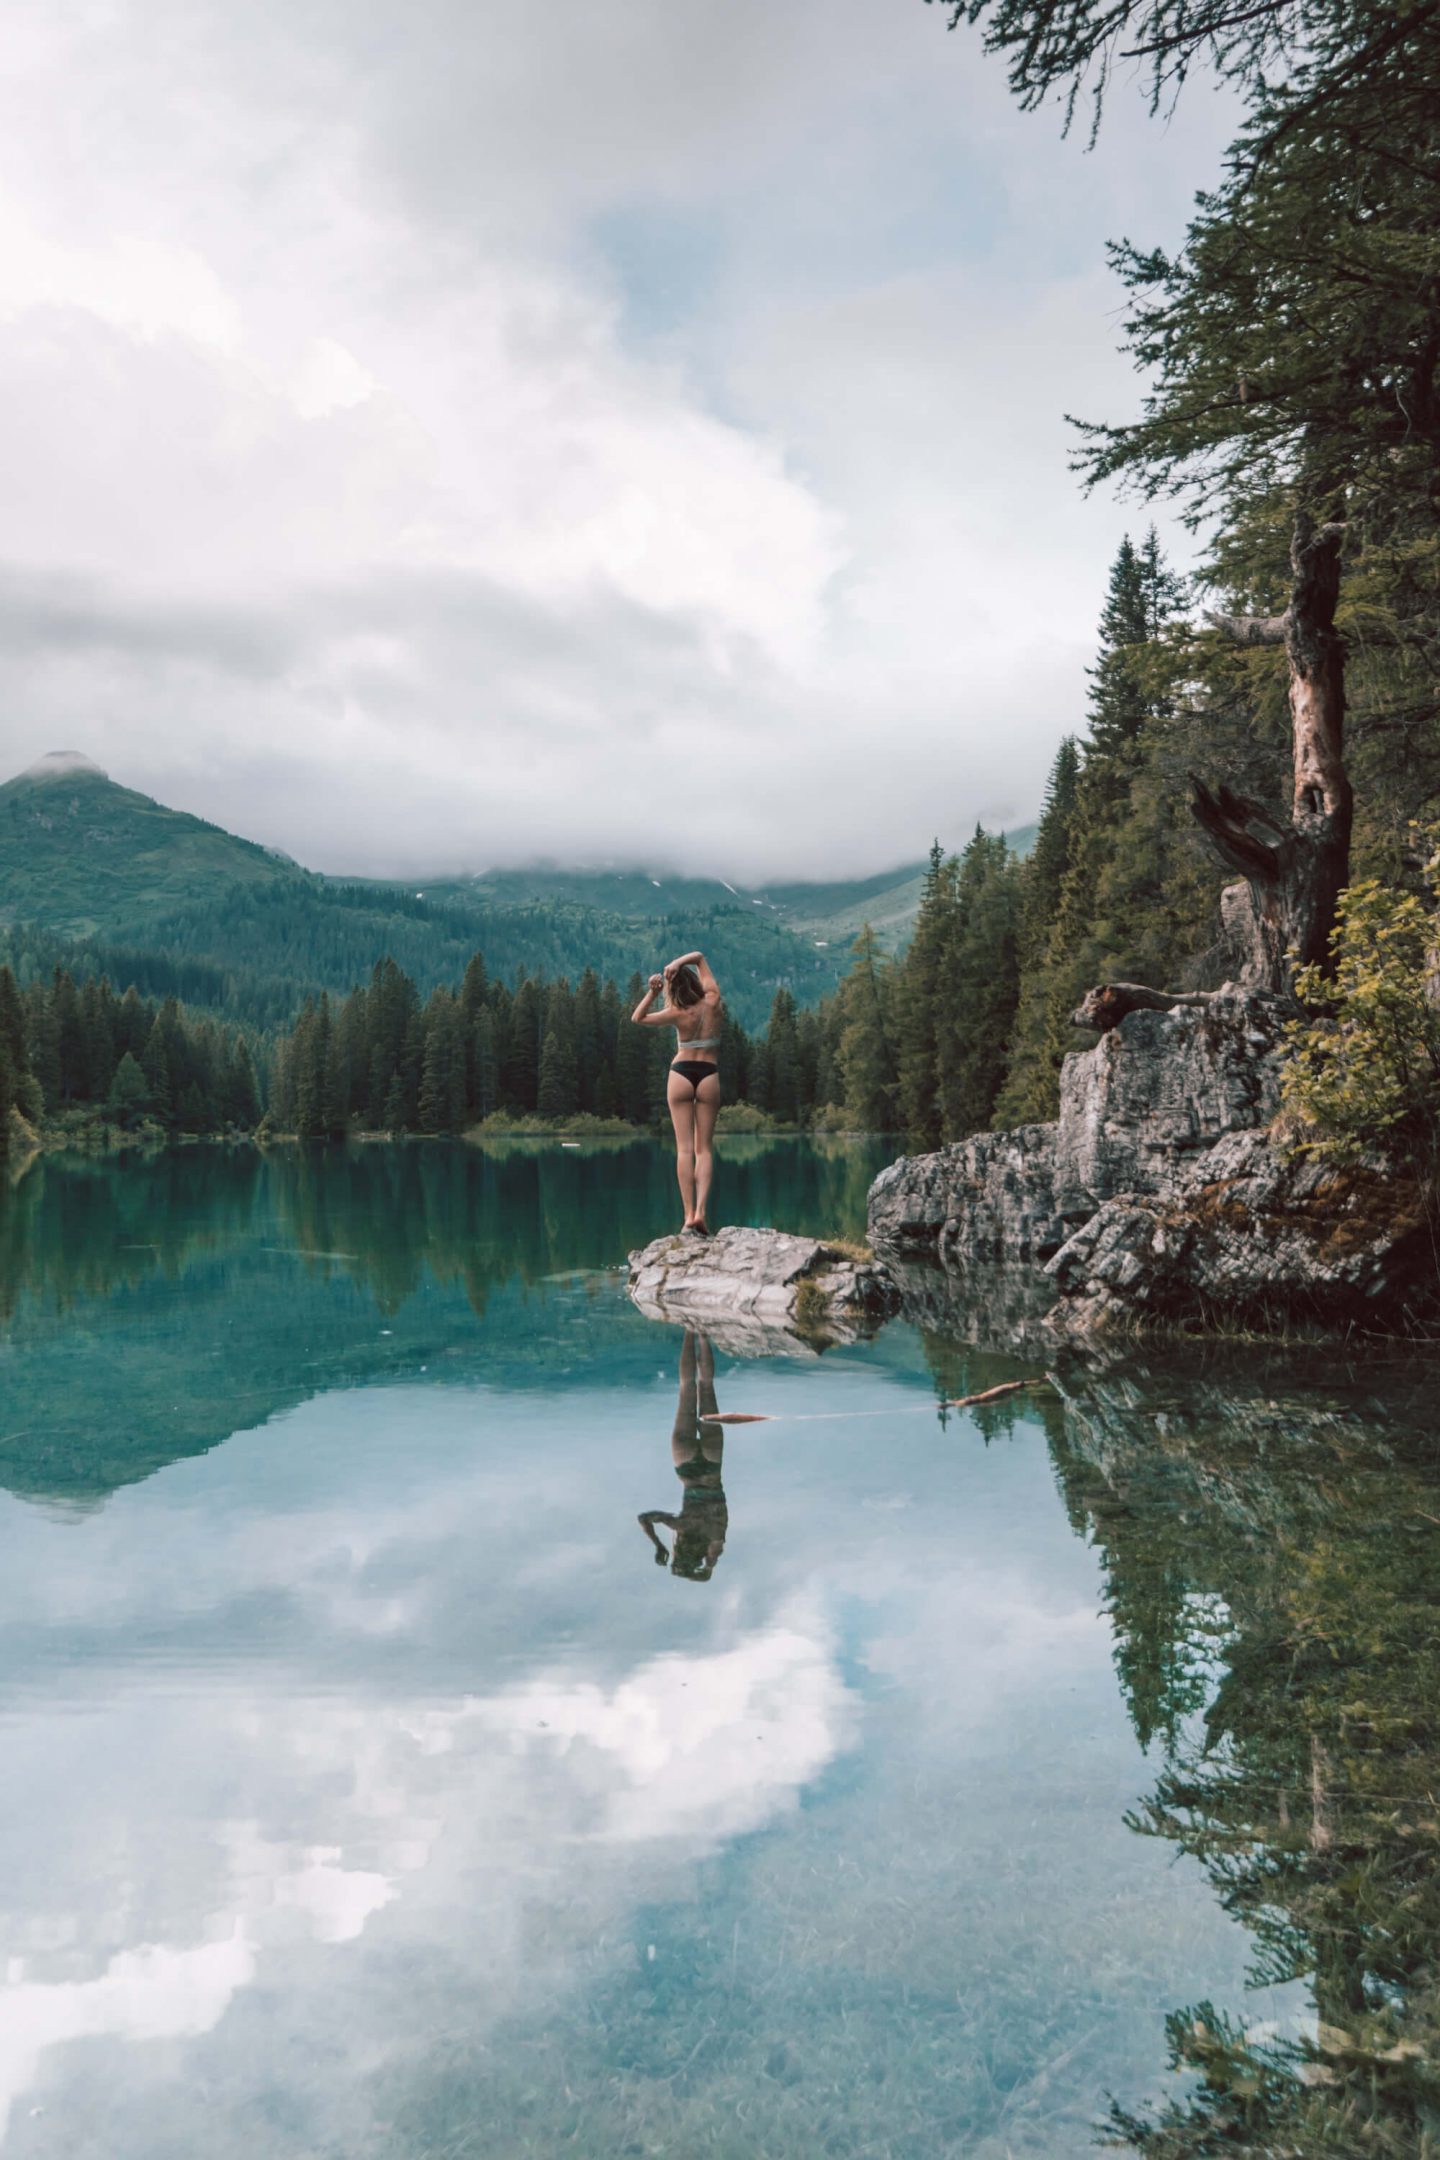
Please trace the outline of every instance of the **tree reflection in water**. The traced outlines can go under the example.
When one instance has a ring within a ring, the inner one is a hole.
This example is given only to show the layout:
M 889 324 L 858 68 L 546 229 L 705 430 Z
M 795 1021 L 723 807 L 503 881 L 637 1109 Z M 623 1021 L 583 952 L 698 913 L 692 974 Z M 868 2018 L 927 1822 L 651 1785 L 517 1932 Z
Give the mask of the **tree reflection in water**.
M 1254 1932 L 1256 1983 L 1304 1979 L 1314 1993 L 1315 2025 L 1298 2036 L 1255 2031 L 1201 2001 L 1168 2017 L 1172 2060 L 1199 2080 L 1156 2115 L 1113 2108 L 1109 2134 L 1152 2160 L 1239 2153 L 1310 2160 L 1412 2160 L 1440 2153 L 1440 1470 L 1433 1372 L 1384 1375 L 1384 1412 L 1352 1380 L 1298 1395 L 1294 1363 L 1221 1384 L 1195 1373 L 1072 1382 L 1056 1459 L 1069 1508 L 1102 1552 L 1119 1674 L 1137 1732 L 1163 1765 L 1151 1796 L 1129 1819 L 1137 1834 L 1169 1840 L 1202 1863 L 1222 1903 Z

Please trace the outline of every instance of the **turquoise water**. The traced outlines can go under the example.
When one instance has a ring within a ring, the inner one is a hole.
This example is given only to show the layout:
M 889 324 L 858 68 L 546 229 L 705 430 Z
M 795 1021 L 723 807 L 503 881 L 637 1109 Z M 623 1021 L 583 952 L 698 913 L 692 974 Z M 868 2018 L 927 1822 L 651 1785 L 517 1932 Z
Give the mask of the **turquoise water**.
M 1369 1535 L 1435 1475 L 1413 1404 L 1296 1372 L 1058 1372 L 1059 1385 L 977 1413 L 937 1402 L 1041 1367 L 895 1323 L 867 1346 L 755 1359 L 713 1352 L 715 1400 L 775 1421 L 731 1428 L 687 1486 L 694 1425 L 674 1445 L 685 1336 L 632 1310 L 618 1263 L 672 1215 L 669 1162 L 648 1144 L 576 1151 L 506 1144 L 278 1155 L 191 1153 L 117 1166 L 37 1164 L 0 1203 L 0 2152 L 96 2160 L 583 2154 L 973 2156 L 1091 2153 L 1108 2106 L 1189 2105 L 1195 2078 L 1167 2067 L 1166 2014 L 1206 2001 L 1276 2047 L 1315 2031 L 1315 1962 L 1278 1955 L 1201 1838 L 1144 1819 L 1164 1780 L 1211 1761 L 1203 1721 L 1280 1593 L 1353 1516 L 1355 1430 L 1390 1416 L 1413 1443 L 1366 1468 Z M 856 1233 L 877 1151 L 838 1142 L 732 1145 L 723 1164 L 722 1216 Z M 701 1578 L 672 1570 L 674 1526 L 697 1510 L 710 1557 Z M 1269 1433 L 1263 1508 L 1234 1450 L 1258 1419 Z M 1388 1637 L 1366 1650 L 1378 1688 L 1401 1662 Z M 1334 1449 L 1351 1449 L 1349 1495 L 1328 1491 Z M 1395 1587 L 1411 1629 L 1428 1623 L 1409 1576 Z M 1295 1772 L 1295 1819 L 1315 1779 L 1313 1746 Z M 1319 1729 L 1292 1692 L 1280 1724 Z M 1334 1559 L 1341 1602 L 1359 1559 Z

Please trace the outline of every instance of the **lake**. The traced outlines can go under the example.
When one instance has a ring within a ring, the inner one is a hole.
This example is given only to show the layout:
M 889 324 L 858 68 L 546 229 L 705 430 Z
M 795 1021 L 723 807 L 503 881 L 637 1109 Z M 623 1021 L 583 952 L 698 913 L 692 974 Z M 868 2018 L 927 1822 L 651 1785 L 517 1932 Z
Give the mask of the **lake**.
M 1047 1368 L 1034 1354 L 895 1321 L 867 1344 L 759 1356 L 642 1318 L 625 1298 L 623 1257 L 674 1219 L 671 1161 L 650 1143 L 516 1142 L 39 1161 L 0 1197 L 0 2154 L 86 2160 L 462 2160 L 462 2156 L 1070 2156 L 1098 2151 L 1104 2130 L 1161 2160 L 1220 2151 L 1409 2155 L 1439 2151 L 1440 1437 L 1433 1367 L 1367 1355 L 1209 1347 L 1052 1358 L 1048 1386 L 968 1412 L 944 1400 Z M 857 1235 L 883 1146 L 840 1140 L 723 1142 L 714 1218 Z M 710 1401 L 772 1420 L 708 1433 L 695 1420 Z

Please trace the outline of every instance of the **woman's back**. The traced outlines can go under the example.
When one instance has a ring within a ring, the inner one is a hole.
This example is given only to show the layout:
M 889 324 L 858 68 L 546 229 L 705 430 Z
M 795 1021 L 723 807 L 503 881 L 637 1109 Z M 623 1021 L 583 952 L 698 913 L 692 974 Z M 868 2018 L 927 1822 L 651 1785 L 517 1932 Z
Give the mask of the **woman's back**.
M 718 995 L 708 995 L 695 1005 L 674 1008 L 672 1017 L 679 1048 L 718 1046 L 722 1019 L 721 1001 Z

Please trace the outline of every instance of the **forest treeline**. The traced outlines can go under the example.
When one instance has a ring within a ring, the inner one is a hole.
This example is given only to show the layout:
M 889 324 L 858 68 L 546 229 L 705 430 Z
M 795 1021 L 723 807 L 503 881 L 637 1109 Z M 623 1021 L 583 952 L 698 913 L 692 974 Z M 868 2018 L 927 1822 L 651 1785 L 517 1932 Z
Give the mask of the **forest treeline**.
M 1240 655 L 1195 627 L 1196 593 L 1169 568 L 1152 528 L 1138 543 L 1125 539 L 1112 565 L 1090 679 L 1086 735 L 1059 743 L 1032 851 L 1022 858 L 980 827 L 957 856 L 932 848 L 916 927 L 904 954 L 892 958 L 863 930 L 837 992 L 806 1010 L 782 987 L 758 1035 L 726 1018 L 719 1054 L 726 1102 L 744 1102 L 777 1123 L 902 1134 L 919 1147 L 1054 1115 L 1062 1057 L 1087 1043 L 1069 1017 L 1090 984 L 1120 978 L 1194 989 L 1222 982 L 1239 963 L 1220 926 L 1219 895 L 1227 876 L 1189 810 L 1182 778 L 1199 760 L 1218 761 L 1282 809 L 1286 720 L 1283 682 L 1268 655 Z M 309 997 L 288 1033 L 250 1036 L 188 1011 L 176 996 L 117 995 L 106 977 L 77 982 L 64 966 L 23 988 L 0 966 L 0 1113 L 12 1102 L 34 1124 L 81 1115 L 186 1134 L 267 1128 L 317 1138 L 360 1132 L 455 1134 L 488 1118 L 619 1119 L 640 1127 L 664 1124 L 669 1034 L 628 1024 L 643 979 L 523 975 L 507 984 L 475 953 L 458 983 L 423 992 L 392 956 L 345 998 Z M 1392 881 L 1415 883 L 1408 824 L 1426 813 L 1434 792 L 1422 729 L 1381 726 L 1357 729 L 1357 857 Z M 1402 658 L 1369 651 L 1356 664 L 1357 694 L 1379 715 L 1416 689 Z
M 491 975 L 483 955 L 474 955 L 458 988 L 439 987 L 423 1000 L 413 980 L 390 958 L 375 965 L 368 982 L 340 1001 L 310 1000 L 275 1054 L 268 1117 L 274 1128 L 307 1137 L 337 1137 L 348 1131 L 448 1134 L 496 1117 L 561 1120 L 587 1116 L 645 1126 L 664 1120 L 668 1065 L 675 1045 L 666 1031 L 635 1027 L 628 1018 L 645 990 L 641 975 L 632 974 L 623 990 L 588 967 L 575 982 L 524 977 L 513 987 Z M 742 1100 L 782 1123 L 800 1120 L 834 1092 L 835 1070 L 826 1028 L 817 1012 L 800 1012 L 790 991 L 779 990 L 764 1035 L 754 1038 L 726 1014 L 718 1054 L 729 1101 Z
M 1187 588 L 1167 565 L 1153 528 L 1138 545 L 1125 538 L 1111 569 L 1090 682 L 1086 736 L 1064 738 L 1056 751 L 1033 847 L 1023 860 L 979 827 L 958 856 L 933 848 L 915 931 L 903 956 L 889 960 L 869 933 L 861 934 L 845 981 L 816 1017 L 829 1043 L 844 1120 L 864 1129 L 902 1131 L 913 1144 L 933 1147 L 980 1130 L 1054 1117 L 1063 1055 L 1094 1040 L 1074 1030 L 1070 1017 L 1085 988 L 1113 978 L 1196 988 L 1223 981 L 1234 959 L 1219 931 L 1218 894 L 1225 879 L 1174 782 L 1216 738 L 1216 716 L 1186 703 L 1196 688 L 1179 680 L 1186 663 Z
M 459 983 L 472 952 L 481 949 L 492 974 L 514 984 L 523 976 L 576 981 L 588 966 L 603 976 L 627 974 L 640 939 L 675 951 L 702 944 L 725 976 L 736 1017 L 752 1027 L 762 1022 L 775 984 L 793 985 L 805 1000 L 834 985 L 842 970 L 840 952 L 817 946 L 751 906 L 694 907 L 646 918 L 644 924 L 594 905 L 538 896 L 531 900 L 471 898 L 461 889 L 443 889 L 438 897 L 385 885 L 322 880 L 299 872 L 266 885 L 222 885 L 123 935 L 67 938 L 32 924 L 0 925 L 0 959 L 25 987 L 62 969 L 82 981 L 103 977 L 159 1001 L 172 996 L 188 1007 L 259 1035 L 290 1028 L 307 997 L 343 997 L 383 955 L 393 958 L 426 996 L 437 985 Z
M 79 983 L 64 969 L 21 990 L 10 967 L 0 965 L 0 1155 L 10 1146 L 14 1111 L 29 1127 L 75 1128 L 104 1121 L 123 1131 L 149 1123 L 156 1131 L 195 1135 L 254 1131 L 261 1117 L 261 1083 L 251 1045 L 243 1033 L 186 1013 L 176 999 L 144 1000 L 132 985 L 120 996 L 105 978 Z
M 1416 953 L 1433 982 L 1440 755 L 1440 9 L 1429 0 L 1009 0 L 950 0 L 951 24 L 978 23 L 1023 106 L 1087 112 L 1097 129 L 1121 59 L 1149 74 L 1153 110 L 1167 113 L 1195 69 L 1227 81 L 1238 102 L 1239 130 L 1177 249 L 1125 238 L 1110 250 L 1125 296 L 1123 343 L 1146 382 L 1137 418 L 1117 424 L 1078 421 L 1073 465 L 1083 481 L 1174 504 L 1201 544 L 1196 574 L 1183 584 L 1167 569 L 1152 533 L 1113 564 L 1083 738 L 1058 745 L 1035 851 L 1017 865 L 981 834 L 958 860 L 933 859 L 923 913 L 904 961 L 888 966 L 865 944 L 838 996 L 844 1096 L 859 1122 L 898 1122 L 924 1144 L 1053 1114 L 1075 1003 L 1103 982 L 1202 990 L 1242 976 L 1308 1005 L 1307 1071 L 1286 1098 L 1327 1146 L 1403 1138 L 1406 1160 L 1440 1176 L 1440 1005 L 1415 994 Z

